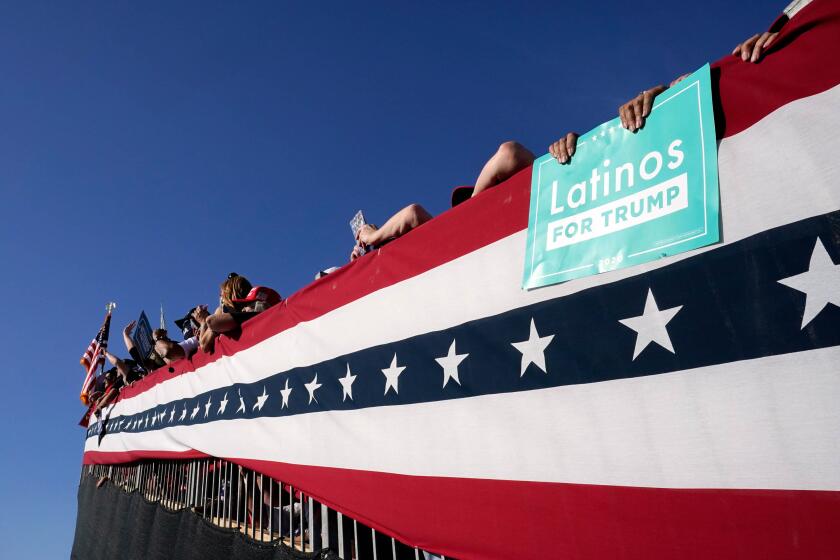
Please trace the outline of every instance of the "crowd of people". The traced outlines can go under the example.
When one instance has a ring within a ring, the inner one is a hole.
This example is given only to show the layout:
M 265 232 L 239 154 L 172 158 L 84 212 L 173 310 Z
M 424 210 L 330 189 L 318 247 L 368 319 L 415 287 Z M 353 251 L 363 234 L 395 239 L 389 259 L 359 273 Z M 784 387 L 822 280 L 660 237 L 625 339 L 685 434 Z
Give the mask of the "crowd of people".
M 114 401 L 122 388 L 130 385 L 158 367 L 189 357 L 198 351 L 212 352 L 216 338 L 220 335 L 240 329 L 243 323 L 265 310 L 281 302 L 283 298 L 274 290 L 264 286 L 253 286 L 246 277 L 231 272 L 220 287 L 219 307 L 211 315 L 206 305 L 199 305 L 190 310 L 185 317 L 176 322 L 185 338 L 180 342 L 173 341 L 164 328 L 153 330 L 154 352 L 149 356 L 141 356 L 131 336 L 136 324 L 132 322 L 124 328 L 123 337 L 130 359 L 122 359 L 107 350 L 104 354 L 112 367 L 98 377 L 90 399 L 93 404 L 90 410 L 96 414 Z M 455 188 L 450 200 L 453 207 L 498 185 L 532 164 L 535 158 L 534 154 L 523 145 L 514 141 L 503 142 L 482 168 L 473 186 Z M 377 248 L 419 227 L 434 217 L 419 204 L 412 203 L 393 215 L 380 227 L 370 224 L 363 225 L 356 235 L 356 243 L 350 256 L 351 262 L 365 254 L 365 249 Z M 643 91 L 619 107 L 618 112 L 622 127 L 634 133 L 642 129 L 657 96 L 686 77 L 686 73 L 673 81 L 668 86 L 658 85 Z M 765 52 L 773 43 L 786 19 L 783 15 L 768 32 L 755 35 L 736 46 L 732 54 L 747 63 L 759 63 Z M 548 147 L 548 152 L 562 165 L 569 164 L 575 152 L 578 136 L 576 132 L 569 132 Z
M 112 366 L 98 377 L 91 395 L 91 412 L 96 414 L 114 401 L 123 387 L 130 385 L 157 368 L 191 356 L 200 349 L 205 352 L 212 352 L 217 337 L 222 334 L 231 334 L 242 327 L 243 323 L 282 301 L 280 294 L 272 288 L 264 286 L 253 286 L 246 277 L 232 272 L 221 284 L 219 304 L 213 314 L 209 313 L 207 305 L 202 304 L 190 309 L 186 316 L 175 322 L 182 332 L 183 339 L 180 343 L 172 340 L 164 327 L 152 331 L 153 351 L 148 356 L 141 355 L 132 336 L 137 323 L 133 321 L 123 329 L 123 340 L 130 358 L 122 359 L 106 349 L 103 355 Z

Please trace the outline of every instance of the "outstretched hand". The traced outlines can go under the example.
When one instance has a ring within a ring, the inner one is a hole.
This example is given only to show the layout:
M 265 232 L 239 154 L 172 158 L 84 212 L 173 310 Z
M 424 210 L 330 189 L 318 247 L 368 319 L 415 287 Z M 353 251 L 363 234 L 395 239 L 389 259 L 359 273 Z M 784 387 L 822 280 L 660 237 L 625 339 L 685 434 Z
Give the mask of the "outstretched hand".
M 739 44 L 733 49 L 732 54 L 739 57 L 744 61 L 755 63 L 759 62 L 763 52 L 767 49 L 777 36 L 779 32 L 765 32 L 761 34 L 756 34 L 745 41 Z
M 133 320 L 124 328 L 123 332 L 126 336 L 130 336 L 137 322 Z
M 575 151 L 578 134 L 574 132 L 569 132 L 564 137 L 559 139 L 548 147 L 549 153 L 561 164 L 568 163 Z

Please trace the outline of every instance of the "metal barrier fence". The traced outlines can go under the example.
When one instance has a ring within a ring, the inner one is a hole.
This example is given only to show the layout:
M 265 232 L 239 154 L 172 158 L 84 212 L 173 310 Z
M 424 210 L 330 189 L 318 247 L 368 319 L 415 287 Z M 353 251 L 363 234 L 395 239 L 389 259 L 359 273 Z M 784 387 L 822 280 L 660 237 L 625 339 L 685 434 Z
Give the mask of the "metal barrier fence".
M 80 480 L 86 475 L 111 482 L 125 492 L 140 491 L 147 500 L 158 502 L 169 510 L 189 509 L 220 527 L 237 529 L 258 542 L 281 542 L 304 553 L 328 548 L 347 560 L 423 559 L 446 560 L 442 557 L 408 546 L 322 504 L 291 486 L 225 460 L 208 458 L 182 461 L 153 460 L 121 465 L 87 465 L 83 467 Z

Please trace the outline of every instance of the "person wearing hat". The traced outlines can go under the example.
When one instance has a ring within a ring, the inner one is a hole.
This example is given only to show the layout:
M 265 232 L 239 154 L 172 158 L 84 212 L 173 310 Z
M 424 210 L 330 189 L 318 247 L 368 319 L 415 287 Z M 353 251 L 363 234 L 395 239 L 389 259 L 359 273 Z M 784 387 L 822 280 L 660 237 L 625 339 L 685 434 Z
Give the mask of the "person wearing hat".
M 453 207 L 503 182 L 518 172 L 532 164 L 535 158 L 534 154 L 521 144 L 514 141 L 508 141 L 500 145 L 496 153 L 486 162 L 473 186 L 456 187 L 453 191 L 451 201 Z M 432 215 L 419 204 L 411 204 L 401 210 L 390 218 L 379 228 L 371 224 L 365 224 L 358 230 L 357 239 L 359 245 L 378 247 L 393 239 L 401 236 L 432 219 Z M 549 146 L 549 152 L 562 164 L 566 164 L 574 153 L 578 134 L 571 132 Z M 361 256 L 356 247 L 351 254 L 351 261 Z
M 269 287 L 261 286 L 255 286 L 243 297 L 234 297 L 230 298 L 231 307 L 225 305 L 213 315 L 207 314 L 206 309 L 194 315 L 200 325 L 199 344 L 204 351 L 212 351 L 215 338 L 220 334 L 227 333 L 239 328 L 243 323 L 269 308 L 281 302 L 282 298 L 279 293 Z

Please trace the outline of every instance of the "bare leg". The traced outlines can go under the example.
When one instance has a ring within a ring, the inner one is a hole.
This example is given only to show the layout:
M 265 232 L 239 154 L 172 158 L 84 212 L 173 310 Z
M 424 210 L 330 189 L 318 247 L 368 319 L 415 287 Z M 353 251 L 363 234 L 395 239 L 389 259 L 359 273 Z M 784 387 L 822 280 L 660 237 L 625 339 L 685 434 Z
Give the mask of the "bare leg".
M 361 242 L 367 245 L 378 245 L 392 238 L 399 237 L 420 225 L 432 219 L 432 215 L 421 206 L 417 204 L 411 204 L 398 212 L 384 223 L 380 228 L 375 230 L 371 227 L 366 227 L 361 230 L 359 236 Z
M 525 146 L 513 141 L 509 141 L 501 144 L 498 150 L 487 162 L 476 180 L 472 196 L 476 196 L 486 189 L 497 185 L 533 163 L 535 157 Z

